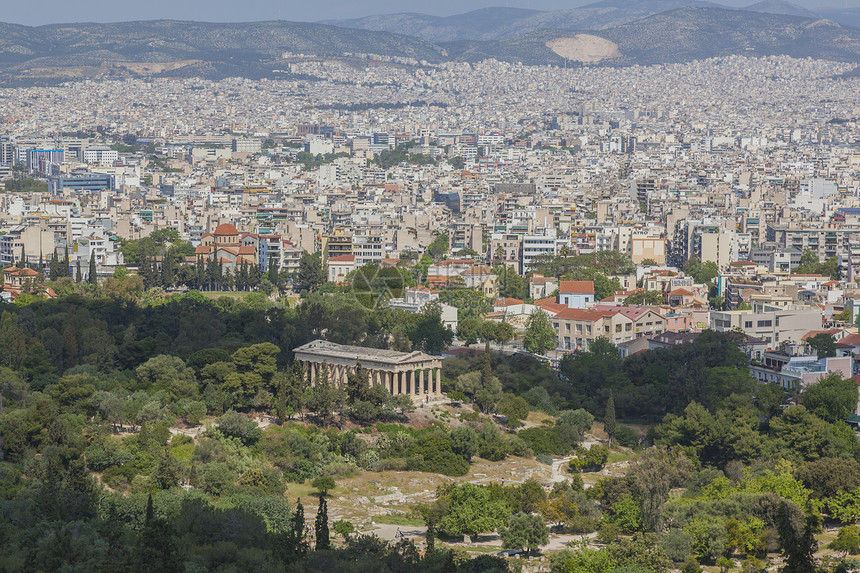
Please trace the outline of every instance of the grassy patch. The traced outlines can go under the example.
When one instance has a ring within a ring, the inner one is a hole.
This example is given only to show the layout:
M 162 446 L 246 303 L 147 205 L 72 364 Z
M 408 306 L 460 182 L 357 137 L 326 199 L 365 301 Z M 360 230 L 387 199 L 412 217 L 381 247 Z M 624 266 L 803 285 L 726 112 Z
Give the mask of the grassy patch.
M 424 526 L 424 523 L 421 519 L 413 518 L 401 515 L 381 515 L 373 518 L 374 523 L 383 524 L 414 527 L 417 526 Z
M 634 457 L 633 453 L 629 451 L 610 451 L 607 462 L 609 464 L 618 462 L 628 460 Z
M 247 294 L 246 292 L 232 291 L 201 291 L 201 294 L 205 297 L 218 300 L 217 299 L 221 297 L 241 298 Z
M 289 483 L 285 494 L 288 499 L 301 498 L 310 498 L 312 494 L 316 494 L 317 490 L 308 483 L 296 484 L 298 483 Z M 329 496 L 336 491 L 334 490 L 330 490 Z M 315 495 L 313 495 L 313 499 L 317 499 Z

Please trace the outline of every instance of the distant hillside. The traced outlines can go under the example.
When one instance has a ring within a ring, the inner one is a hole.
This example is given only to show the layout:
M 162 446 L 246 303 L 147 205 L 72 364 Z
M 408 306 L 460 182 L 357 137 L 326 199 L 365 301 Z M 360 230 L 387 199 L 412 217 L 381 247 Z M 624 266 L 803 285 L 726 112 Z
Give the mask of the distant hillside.
M 544 12 L 533 15 L 497 29 L 495 39 L 510 38 L 534 31 L 545 29 L 602 30 L 633 22 L 652 15 L 689 6 L 712 7 L 723 7 L 717 4 L 700 0 L 602 0 L 579 8 Z
M 418 15 L 400 15 L 414 26 L 430 26 L 442 35 L 440 21 L 452 22 L 453 38 L 467 28 L 471 32 L 459 40 L 434 43 L 412 36 L 318 24 L 276 21 L 234 24 L 164 21 L 132 22 L 109 24 L 68 24 L 34 27 L 0 23 L 0 85 L 41 85 L 82 78 L 127 77 L 288 77 L 289 61 L 297 57 L 351 57 L 363 53 L 405 57 L 432 62 L 453 60 L 474 61 L 490 58 L 534 64 L 588 64 L 621 65 L 681 62 L 734 54 L 757 56 L 781 54 L 860 63 L 860 30 L 825 19 L 698 5 L 674 9 L 603 29 L 587 29 L 597 23 L 629 18 L 634 13 L 690 2 L 683 0 L 605 0 L 578 10 L 546 12 L 512 9 L 487 9 L 452 18 L 425 18 Z M 763 10 L 788 10 L 792 5 L 770 1 L 753 5 Z
M 560 29 L 539 30 L 508 39 L 490 42 L 463 42 L 442 44 L 452 57 L 471 61 L 490 58 L 518 61 L 531 64 L 556 63 L 579 60 L 617 65 L 681 62 L 735 54 L 758 56 L 782 54 L 793 56 L 860 62 L 860 29 L 845 27 L 828 20 L 709 7 L 689 7 L 650 16 L 641 20 L 604 30 L 578 32 Z
M 848 8 L 844 9 L 830 8 L 821 8 L 816 10 L 821 16 L 827 18 L 845 26 L 860 27 L 860 8 Z
M 352 28 L 412 35 L 435 43 L 464 41 L 469 42 L 499 40 L 516 37 L 536 30 L 551 29 L 600 30 L 635 21 L 651 15 L 687 6 L 721 6 L 714 3 L 701 0 L 603 0 L 574 9 L 547 11 L 540 11 L 499 7 L 487 8 L 447 17 L 439 17 L 413 13 L 378 15 L 349 20 L 329 20 L 322 23 Z
M 476 10 L 466 13 L 448 17 L 442 17 L 413 13 L 403 13 L 371 16 L 348 20 L 328 20 L 321 23 L 344 27 L 412 35 L 433 42 L 442 42 L 468 39 L 483 40 L 497 38 L 497 30 L 513 26 L 517 22 L 542 13 L 538 11 L 518 8 L 495 7 Z
M 85 23 L 31 27 L 0 23 L 0 81 L 46 82 L 79 74 L 91 75 L 108 65 L 110 74 L 200 75 L 210 77 L 237 75 L 260 76 L 275 67 L 284 52 L 336 57 L 346 53 L 368 53 L 415 58 L 436 62 L 446 57 L 438 46 L 417 38 L 389 33 L 349 29 L 320 24 L 276 21 L 230 24 L 172 21 L 143 21 L 105 24 Z M 153 64 L 147 71 L 136 65 L 141 63 Z
M 744 10 L 749 11 L 766 13 L 787 15 L 811 18 L 820 18 L 820 15 L 797 5 L 781 0 L 763 0 L 744 8 Z

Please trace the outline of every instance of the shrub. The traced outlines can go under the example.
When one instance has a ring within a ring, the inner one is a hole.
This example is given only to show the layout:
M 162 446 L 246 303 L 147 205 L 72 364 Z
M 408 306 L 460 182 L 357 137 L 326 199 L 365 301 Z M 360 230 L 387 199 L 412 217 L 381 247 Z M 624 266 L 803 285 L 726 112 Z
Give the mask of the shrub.
M 377 465 L 378 471 L 382 472 L 385 471 L 407 471 L 409 464 L 407 458 L 385 458 L 379 460 Z
M 617 444 L 626 447 L 635 447 L 639 445 L 639 438 L 629 426 L 622 425 L 618 425 L 615 432 L 613 439 Z
M 621 531 L 621 527 L 614 522 L 606 521 L 600 527 L 596 538 L 599 542 L 607 545 L 614 542 L 615 540 L 619 538 Z
M 327 491 L 334 489 L 336 484 L 334 478 L 330 476 L 319 476 L 313 480 L 311 485 L 316 489 L 324 496 L 329 492 Z
M 124 474 L 121 468 L 116 465 L 105 470 L 102 475 L 102 480 L 106 485 L 115 490 L 122 492 L 129 486 L 129 480 Z
M 513 436 L 505 440 L 505 447 L 507 454 L 522 457 L 530 457 L 534 455 L 533 452 L 526 442 L 517 436 Z
M 498 402 L 496 408 L 499 413 L 507 418 L 507 425 L 511 427 L 517 427 L 521 425 L 521 420 L 523 420 L 528 416 L 530 408 L 528 403 L 521 397 L 508 393 L 503 396 Z
M 536 456 L 536 460 L 541 463 L 551 466 L 553 462 L 553 458 L 550 456 L 546 454 L 539 454 Z
M 576 453 L 576 457 L 570 461 L 569 465 L 570 471 L 596 471 L 603 467 L 608 458 L 609 452 L 607 448 L 603 446 L 599 446 L 595 445 L 588 449 L 581 447 L 577 448 Z
M 461 403 L 467 401 L 467 396 L 463 392 L 456 390 L 452 390 L 447 394 L 450 399 L 455 402 L 459 402 Z
M 250 445 L 255 443 L 262 437 L 262 432 L 258 425 L 253 421 L 248 419 L 240 413 L 231 410 L 220 416 L 218 429 L 223 435 L 240 439 L 246 445 Z
M 567 454 L 571 451 L 571 443 L 564 440 L 557 427 L 534 427 L 521 430 L 516 435 L 523 440 L 535 454 L 547 454 L 557 456 L 563 456 Z
M 692 537 L 680 529 L 673 529 L 662 537 L 660 542 L 667 556 L 673 561 L 677 563 L 684 562 L 690 557 L 692 550 Z
M 339 520 L 334 522 L 332 526 L 332 530 L 336 533 L 341 535 L 345 539 L 352 533 L 356 531 L 354 526 L 351 522 L 344 520 Z
M 194 440 L 190 436 L 183 434 L 175 434 L 170 441 L 171 445 L 175 447 L 181 446 L 189 444 L 193 444 Z
M 569 518 L 565 523 L 565 532 L 572 534 L 582 534 L 591 533 L 597 530 L 601 525 L 599 517 L 586 515 L 580 515 Z
M 207 493 L 215 495 L 220 495 L 226 492 L 228 488 L 235 480 L 235 476 L 226 463 L 212 463 L 204 464 L 199 472 L 202 489 Z

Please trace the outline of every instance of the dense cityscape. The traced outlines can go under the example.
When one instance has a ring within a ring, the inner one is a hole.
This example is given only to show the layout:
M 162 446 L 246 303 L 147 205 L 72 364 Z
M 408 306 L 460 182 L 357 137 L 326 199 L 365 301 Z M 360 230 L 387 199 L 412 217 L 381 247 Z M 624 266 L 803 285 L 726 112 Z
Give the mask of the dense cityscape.
M 860 571 L 860 332 L 860 78 L 853 63 L 792 57 L 731 55 L 683 63 L 622 67 L 530 65 L 493 60 L 437 63 L 367 53 L 326 58 L 284 53 L 284 69 L 271 78 L 101 78 L 41 87 L 0 87 L 0 571 L 510 571 L 568 573 L 835 571 Z

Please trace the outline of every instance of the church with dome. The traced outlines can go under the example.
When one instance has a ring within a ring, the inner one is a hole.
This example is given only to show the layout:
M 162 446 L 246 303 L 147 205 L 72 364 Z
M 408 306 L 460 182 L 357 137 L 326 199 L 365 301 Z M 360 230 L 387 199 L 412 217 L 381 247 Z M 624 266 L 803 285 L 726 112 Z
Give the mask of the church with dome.
M 259 265 L 264 272 L 267 268 L 269 257 L 267 250 L 269 243 L 264 236 L 252 233 L 240 232 L 233 224 L 225 223 L 215 228 L 213 232 L 202 234 L 200 245 L 196 248 L 195 256 L 207 262 L 214 260 L 220 262 L 226 270 L 234 271 L 241 265 Z

